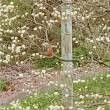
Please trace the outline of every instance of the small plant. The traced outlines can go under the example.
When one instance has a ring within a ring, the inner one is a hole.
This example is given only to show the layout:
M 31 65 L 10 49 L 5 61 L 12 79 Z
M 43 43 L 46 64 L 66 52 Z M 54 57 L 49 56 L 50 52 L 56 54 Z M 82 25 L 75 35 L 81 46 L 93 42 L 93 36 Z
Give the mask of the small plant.
M 9 85 L 8 81 L 4 80 L 5 79 L 0 79 L 0 91 L 4 91 L 7 90 L 7 89 Z
M 41 67 L 47 67 L 48 68 L 55 67 L 59 66 L 56 64 L 60 62 L 56 59 L 52 58 L 46 58 L 44 59 L 39 59 L 36 63 L 36 64 L 38 68 Z

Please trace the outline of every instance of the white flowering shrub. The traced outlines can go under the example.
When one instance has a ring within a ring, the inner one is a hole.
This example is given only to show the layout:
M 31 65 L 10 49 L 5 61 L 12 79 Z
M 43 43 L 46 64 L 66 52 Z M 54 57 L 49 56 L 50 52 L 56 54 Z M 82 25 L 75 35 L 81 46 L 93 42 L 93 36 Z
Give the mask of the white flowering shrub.
M 57 42 L 60 42 L 60 23 L 61 19 L 65 19 L 66 21 L 66 14 L 71 14 L 73 18 L 73 45 L 77 49 L 73 50 L 73 55 L 79 56 L 78 59 L 96 59 L 104 61 L 108 61 L 110 57 L 109 54 L 110 50 L 109 46 L 110 38 L 109 33 L 110 35 L 110 22 L 109 17 L 110 19 L 109 8 L 109 0 L 103 1 L 99 0 L 89 1 L 85 1 L 81 0 L 80 2 L 74 2 L 73 0 L 73 11 L 72 13 L 68 12 L 68 10 L 64 13 L 61 14 L 61 10 L 60 6 L 61 4 L 61 0 L 54 1 L 46 0 L 48 1 L 38 0 L 31 0 L 33 1 L 28 0 L 28 1 L 21 0 L 19 1 L 14 0 L 10 1 L 2 1 L 0 5 L 0 63 L 5 64 L 9 63 L 14 64 L 24 63 L 29 60 L 37 59 L 38 58 L 42 59 L 43 57 L 43 53 L 45 50 L 44 46 L 45 42 L 51 41 L 48 43 L 56 47 Z M 78 48 L 82 48 L 78 50 L 78 55 L 75 50 L 79 49 Z M 79 52 L 83 47 L 83 51 Z
M 91 57 L 93 59 L 99 59 L 103 61 L 110 60 L 109 52 L 110 52 L 109 44 L 110 42 L 110 19 L 109 21 L 110 16 L 109 11 L 110 13 L 109 6 L 110 8 L 109 1 L 109 0 L 104 1 L 100 0 L 86 1 L 81 0 L 80 2 L 76 2 L 73 7 L 74 13 L 73 20 L 74 24 L 73 25 L 75 29 L 74 30 L 74 34 L 75 32 L 77 36 L 74 38 L 73 39 L 77 45 L 78 42 L 79 42 L 81 46 L 85 47 L 87 49 L 88 53 Z M 81 59 L 85 59 L 85 57 L 82 53 Z M 78 41 L 77 40 L 78 38 Z
M 57 11 L 55 7 L 49 7 L 49 4 L 53 4 L 51 5 L 55 4 L 51 2 L 48 4 L 46 4 L 41 1 L 35 1 L 29 2 L 25 4 L 23 2 L 22 0 L 17 3 L 19 4 L 13 4 L 15 3 L 11 1 L 9 4 L 5 4 L 5 3 L 0 4 L 0 63 L 5 64 L 9 63 L 14 64 L 24 63 L 25 59 L 27 62 L 28 58 L 30 60 L 32 57 L 41 58 L 39 59 L 43 58 L 43 52 L 45 49 L 46 48 L 42 48 L 44 43 L 49 41 L 50 39 L 52 42 L 54 35 L 49 37 L 49 33 L 51 36 L 50 29 L 51 31 L 54 26 L 54 29 L 57 28 L 58 23 L 61 16 L 59 11 Z M 27 9 L 24 9 L 19 5 L 22 4 Z M 40 56 L 39 51 L 42 52 Z M 21 7 L 22 10 L 21 11 L 19 7 Z

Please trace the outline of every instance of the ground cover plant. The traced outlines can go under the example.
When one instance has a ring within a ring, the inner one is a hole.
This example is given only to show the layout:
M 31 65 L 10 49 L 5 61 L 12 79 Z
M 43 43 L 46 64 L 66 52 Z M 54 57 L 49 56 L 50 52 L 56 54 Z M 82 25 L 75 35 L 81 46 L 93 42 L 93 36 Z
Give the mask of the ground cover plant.
M 70 110 L 109 110 L 110 108 L 110 72 L 105 73 L 101 74 L 98 75 L 85 78 L 76 80 L 73 81 L 74 96 L 74 103 L 73 107 L 70 107 Z M 11 104 L 5 107 L 1 107 L 0 110 L 64 110 L 64 108 L 62 104 L 62 101 L 60 87 L 63 87 L 64 85 L 57 83 L 59 82 L 54 82 L 50 84 L 54 85 L 53 86 L 57 85 L 57 89 L 53 89 L 53 90 L 47 92 L 35 93 L 34 92 L 34 96 L 27 97 L 26 99 L 14 101 L 10 103 Z M 65 96 L 68 97 L 68 96 L 69 95 Z
M 0 91 L 6 91 L 7 90 L 9 86 L 9 82 L 8 81 L 4 79 L 0 79 Z

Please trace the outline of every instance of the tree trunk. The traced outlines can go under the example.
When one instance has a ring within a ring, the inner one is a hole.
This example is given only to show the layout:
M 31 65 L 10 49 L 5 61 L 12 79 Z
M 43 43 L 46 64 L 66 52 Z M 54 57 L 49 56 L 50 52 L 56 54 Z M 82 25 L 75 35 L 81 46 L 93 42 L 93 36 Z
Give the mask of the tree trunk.
M 61 9 L 62 13 L 61 28 L 61 45 L 62 59 L 71 60 L 72 60 L 72 16 L 71 18 L 72 7 L 71 3 L 68 3 L 68 1 L 64 3 L 62 3 Z M 72 74 L 72 62 L 68 62 L 62 61 L 62 73 L 61 73 L 63 81 L 63 84 L 67 86 L 63 87 L 62 92 L 62 100 L 64 107 L 65 105 L 66 110 L 69 110 L 69 107 L 72 106 L 73 106 L 73 89 Z

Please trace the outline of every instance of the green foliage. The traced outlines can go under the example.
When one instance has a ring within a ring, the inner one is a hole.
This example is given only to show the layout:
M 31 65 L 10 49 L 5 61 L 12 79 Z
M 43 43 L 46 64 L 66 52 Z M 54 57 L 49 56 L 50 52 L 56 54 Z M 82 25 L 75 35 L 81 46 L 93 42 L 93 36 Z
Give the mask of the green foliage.
M 4 91 L 7 90 L 8 86 L 9 86 L 9 84 L 6 80 L 2 79 L 0 79 L 0 91 Z
M 86 60 L 87 59 L 91 56 L 88 54 L 88 50 L 84 47 L 79 46 L 79 47 L 74 48 L 73 51 L 73 58 L 75 55 L 77 59 L 77 57 L 80 58 L 82 56 L 84 56 Z
M 57 59 L 51 58 L 42 58 L 44 59 L 40 59 L 36 61 L 35 60 L 35 64 L 38 68 L 43 67 L 49 68 L 54 67 L 58 67 L 59 62 L 58 61 Z
M 77 97 L 74 98 L 76 99 L 74 99 L 77 103 L 77 101 L 81 102 L 79 101 L 84 101 L 86 104 L 87 110 L 97 110 L 95 109 L 99 106 L 95 103 L 103 104 L 101 103 L 104 103 L 104 99 L 109 100 L 110 96 L 109 97 L 110 91 L 110 72 L 106 73 L 103 74 L 99 75 L 98 75 L 94 77 L 87 78 L 85 81 L 86 82 L 82 82 L 80 81 L 76 83 L 75 81 L 74 86 L 74 88 L 75 94 L 81 94 Z M 105 110 L 109 110 L 109 104 L 105 103 L 103 107 L 107 109 Z M 90 106 L 94 104 L 95 104 L 97 105 L 95 106 Z M 85 97 L 82 98 L 80 97 L 81 95 Z
M 61 99 L 60 101 L 58 96 L 55 97 L 54 92 L 57 92 L 59 90 L 53 90 L 47 93 L 43 92 L 36 96 L 32 97 L 28 97 L 25 99 L 25 103 L 23 99 L 21 102 L 20 102 L 23 107 L 25 107 L 28 105 L 29 106 L 33 106 L 34 104 L 38 104 L 36 105 L 40 108 L 44 108 L 48 106 L 50 104 L 58 103 L 59 105 L 61 103 Z M 61 98 L 61 97 L 60 96 L 60 98 Z M 29 103 L 26 103 L 27 102 Z M 24 105 L 25 105 L 26 106 L 24 106 Z
M 107 77 L 107 75 L 110 75 L 110 72 L 107 73 L 103 74 L 95 76 L 96 77 L 87 78 L 84 83 L 81 83 L 79 80 L 79 82 L 74 84 L 74 90 L 77 92 L 75 93 L 79 92 L 80 94 L 79 87 L 81 90 L 82 95 L 84 93 L 85 93 L 86 90 L 86 93 L 91 93 L 92 90 L 92 93 L 104 93 L 102 94 L 110 93 L 110 88 L 109 87 L 110 81 L 110 77 Z M 84 87 L 87 86 L 87 88 Z
M 82 58 L 83 56 L 83 60 L 87 60 L 90 59 L 91 56 L 89 55 L 88 51 L 87 47 L 86 49 L 83 45 L 80 45 L 80 46 L 73 48 L 73 58 L 78 60 Z M 82 64 L 79 62 L 72 62 L 74 63 L 74 67 L 78 67 Z

